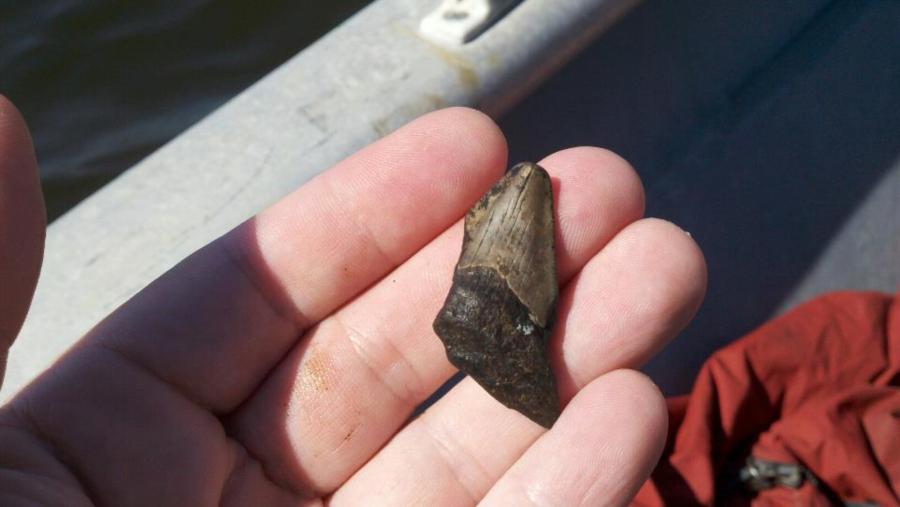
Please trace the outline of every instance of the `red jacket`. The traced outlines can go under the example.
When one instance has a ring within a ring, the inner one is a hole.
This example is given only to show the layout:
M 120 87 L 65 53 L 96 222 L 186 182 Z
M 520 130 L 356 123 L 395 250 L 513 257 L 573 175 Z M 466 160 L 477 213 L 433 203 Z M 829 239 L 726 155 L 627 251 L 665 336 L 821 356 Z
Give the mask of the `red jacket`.
M 703 366 L 691 395 L 670 400 L 670 439 L 657 469 L 635 498 L 635 505 L 830 505 L 846 502 L 869 502 L 882 506 L 900 506 L 900 302 L 884 294 L 844 292 L 827 295 L 803 305 L 715 353 Z M 755 482 L 760 489 L 754 493 L 748 485 Z

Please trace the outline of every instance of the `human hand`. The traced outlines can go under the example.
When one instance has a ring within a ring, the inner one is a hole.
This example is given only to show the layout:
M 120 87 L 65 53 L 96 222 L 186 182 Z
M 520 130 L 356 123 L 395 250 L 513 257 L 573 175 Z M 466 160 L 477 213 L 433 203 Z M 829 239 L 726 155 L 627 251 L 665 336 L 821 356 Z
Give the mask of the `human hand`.
M 497 402 L 468 378 L 411 422 L 410 413 L 455 372 L 430 326 L 449 288 L 462 237 L 461 217 L 507 167 L 505 140 L 495 125 L 480 113 L 458 108 L 431 113 L 355 154 L 180 263 L 104 320 L 60 360 L 0 411 L 0 502 L 4 505 L 298 505 L 327 503 L 334 505 L 588 505 L 626 503 L 653 469 L 665 439 L 666 413 L 662 397 L 650 381 L 634 370 L 691 320 L 705 291 L 705 266 L 699 249 L 680 229 L 664 221 L 642 218 L 644 197 L 638 176 L 620 157 L 592 147 L 560 151 L 540 162 L 553 177 L 557 219 L 557 258 L 561 292 L 551 349 L 565 411 L 549 432 Z M 20 325 L 33 287 L 42 235 L 34 162 L 23 124 L 7 102 L 0 102 L 0 135 L 0 254 L 2 258 L 3 338 L 10 342 Z M 15 245 L 27 243 L 32 249 L 14 255 Z M 6 195 L 32 196 L 8 202 Z

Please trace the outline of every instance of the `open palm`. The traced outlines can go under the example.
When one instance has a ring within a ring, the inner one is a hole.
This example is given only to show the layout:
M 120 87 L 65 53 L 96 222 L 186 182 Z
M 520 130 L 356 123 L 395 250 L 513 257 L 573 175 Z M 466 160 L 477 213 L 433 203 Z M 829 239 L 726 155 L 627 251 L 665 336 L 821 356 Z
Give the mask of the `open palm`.
M 702 254 L 688 236 L 668 222 L 643 218 L 643 191 L 637 175 L 621 158 L 597 148 L 576 148 L 554 153 L 541 162 L 552 175 L 557 208 L 557 257 L 561 294 L 551 351 L 565 411 L 549 432 L 494 400 L 468 378 L 412 421 L 413 410 L 455 373 L 430 326 L 448 290 L 462 240 L 461 216 L 504 171 L 507 156 L 504 137 L 487 117 L 467 109 L 450 109 L 429 114 L 357 153 L 183 261 L 104 320 L 59 361 L 0 411 L 0 502 L 4 505 L 274 505 L 575 505 L 626 504 L 654 466 L 665 438 L 666 414 L 662 398 L 651 382 L 634 370 L 688 322 L 706 290 Z M 33 289 L 43 231 L 33 156 L 23 122 L 8 102 L 0 100 L 0 333 L 7 346 L 18 330 Z

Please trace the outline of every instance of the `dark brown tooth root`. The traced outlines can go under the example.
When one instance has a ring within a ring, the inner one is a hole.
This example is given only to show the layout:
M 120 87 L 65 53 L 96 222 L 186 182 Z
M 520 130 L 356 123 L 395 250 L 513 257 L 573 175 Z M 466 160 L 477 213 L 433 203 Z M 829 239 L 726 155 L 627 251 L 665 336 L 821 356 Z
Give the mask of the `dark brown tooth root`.
M 548 343 L 555 314 L 558 292 L 554 248 L 553 198 L 549 176 L 544 169 L 534 163 L 521 163 L 512 168 L 466 215 L 462 252 L 454 273 L 452 287 L 433 325 L 444 345 L 451 363 L 474 379 L 498 401 L 549 428 L 559 416 L 560 410 L 556 384 L 548 356 Z

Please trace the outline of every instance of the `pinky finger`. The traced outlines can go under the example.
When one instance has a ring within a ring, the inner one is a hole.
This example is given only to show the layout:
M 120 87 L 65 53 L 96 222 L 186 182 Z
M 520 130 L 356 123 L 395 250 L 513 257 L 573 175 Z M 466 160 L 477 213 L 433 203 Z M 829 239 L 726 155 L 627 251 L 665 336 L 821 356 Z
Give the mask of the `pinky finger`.
M 570 505 L 627 505 L 654 468 L 664 445 L 667 425 L 667 415 L 663 398 L 653 383 L 640 373 L 629 370 L 617 370 L 601 376 L 582 389 L 570 403 L 552 429 L 535 442 L 493 487 L 480 505 L 487 506 L 525 505 L 543 506 Z

